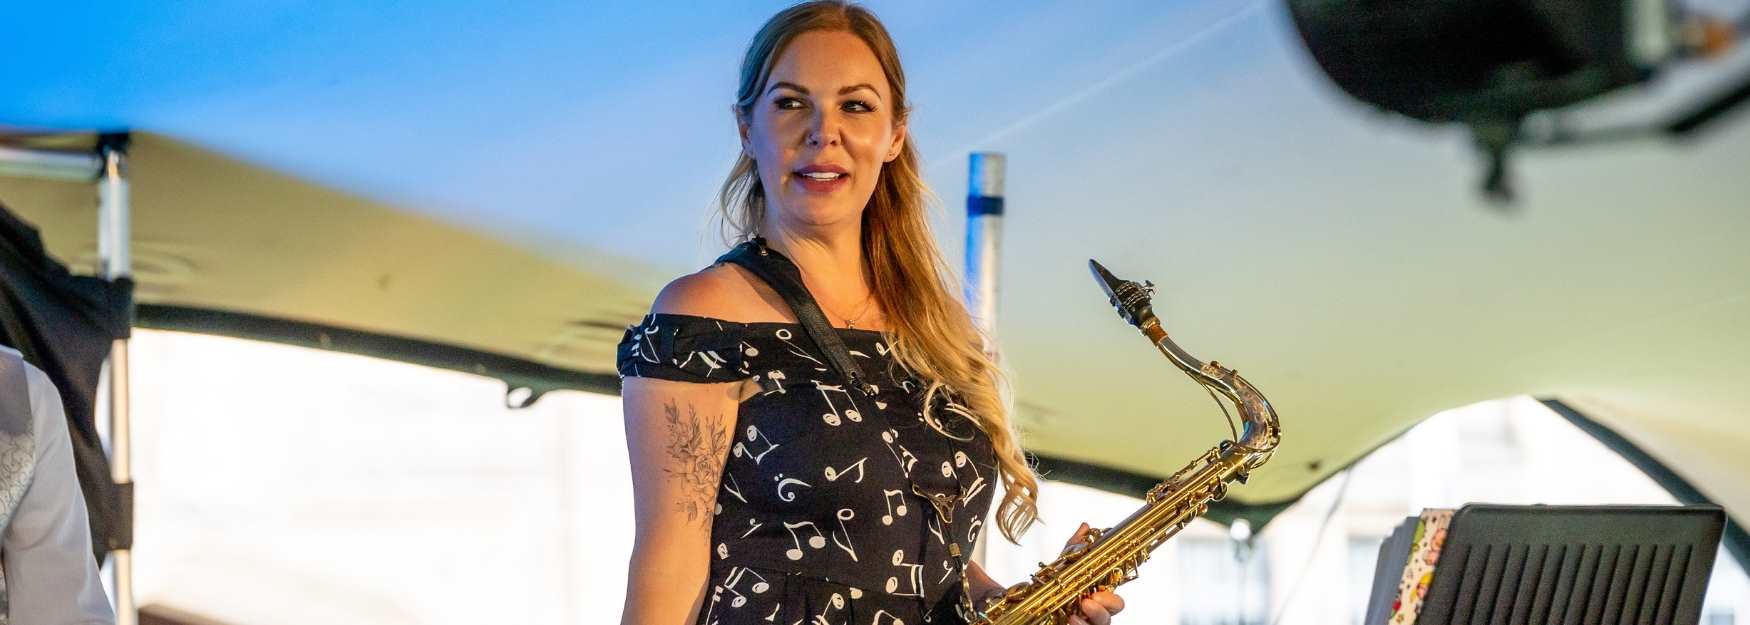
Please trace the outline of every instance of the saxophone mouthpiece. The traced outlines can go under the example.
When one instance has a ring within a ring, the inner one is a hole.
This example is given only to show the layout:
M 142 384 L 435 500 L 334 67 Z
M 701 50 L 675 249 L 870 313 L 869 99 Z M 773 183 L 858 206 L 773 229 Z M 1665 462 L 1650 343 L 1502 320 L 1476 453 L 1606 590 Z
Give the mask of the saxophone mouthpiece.
M 1151 298 L 1155 286 L 1146 281 L 1140 285 L 1134 282 L 1117 278 L 1097 261 L 1090 259 L 1089 266 L 1093 276 L 1121 317 L 1127 322 L 1140 328 L 1147 319 L 1155 315 L 1152 311 Z

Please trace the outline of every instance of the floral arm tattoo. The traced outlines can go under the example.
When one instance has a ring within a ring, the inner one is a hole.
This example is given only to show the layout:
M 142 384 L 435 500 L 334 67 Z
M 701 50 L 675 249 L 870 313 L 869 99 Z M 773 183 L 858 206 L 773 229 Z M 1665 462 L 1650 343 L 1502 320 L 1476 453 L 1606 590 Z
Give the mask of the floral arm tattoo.
M 722 415 L 709 415 L 702 422 L 694 406 L 689 403 L 685 419 L 681 416 L 679 406 L 671 399 L 664 407 L 669 438 L 668 453 L 673 461 L 664 470 L 671 478 L 680 481 L 684 493 L 681 501 L 676 503 L 677 509 L 686 513 L 689 522 L 699 521 L 701 517 L 708 524 L 714 512 L 715 494 L 719 486 L 727 444 L 718 434 L 722 429 Z

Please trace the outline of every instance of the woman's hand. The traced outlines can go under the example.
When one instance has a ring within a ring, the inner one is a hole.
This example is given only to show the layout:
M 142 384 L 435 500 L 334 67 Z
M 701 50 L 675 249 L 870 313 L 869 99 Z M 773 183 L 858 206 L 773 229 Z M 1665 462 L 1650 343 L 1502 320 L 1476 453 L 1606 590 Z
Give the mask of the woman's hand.
M 985 602 L 1002 596 L 1007 588 L 988 575 L 976 560 L 968 561 L 968 568 L 967 572 L 969 584 L 970 596 L 975 607 L 983 608 Z
M 1077 603 L 1081 614 L 1071 614 L 1066 621 L 1067 625 L 1110 625 L 1111 617 L 1124 609 L 1124 600 L 1112 591 L 1102 591 L 1085 596 Z M 1084 522 L 1066 544 L 1064 551 L 1066 553 L 1078 549 L 1086 549 L 1088 545 L 1086 538 L 1090 527 Z
M 1124 609 L 1124 600 L 1110 590 L 1087 595 L 1079 601 L 1080 614 L 1074 614 L 1065 622 L 1058 625 L 1110 625 L 1111 616 Z M 1001 596 L 1007 588 L 989 576 L 977 562 L 969 562 L 968 572 L 971 594 L 977 606 L 982 607 L 984 600 Z M 1064 552 L 1077 548 L 1086 548 L 1086 536 L 1090 527 L 1083 522 L 1066 546 Z

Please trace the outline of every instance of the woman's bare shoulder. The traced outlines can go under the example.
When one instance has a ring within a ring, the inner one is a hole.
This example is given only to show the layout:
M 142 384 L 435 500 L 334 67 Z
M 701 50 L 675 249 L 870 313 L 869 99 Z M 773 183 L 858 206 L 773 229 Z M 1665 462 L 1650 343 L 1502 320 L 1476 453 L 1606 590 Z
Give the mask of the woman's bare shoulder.
M 658 295 L 652 309 L 656 313 L 680 314 L 744 322 L 780 319 L 784 316 L 773 307 L 774 302 L 781 303 L 768 288 L 756 288 L 754 278 L 743 269 L 728 263 L 720 263 L 670 281 Z

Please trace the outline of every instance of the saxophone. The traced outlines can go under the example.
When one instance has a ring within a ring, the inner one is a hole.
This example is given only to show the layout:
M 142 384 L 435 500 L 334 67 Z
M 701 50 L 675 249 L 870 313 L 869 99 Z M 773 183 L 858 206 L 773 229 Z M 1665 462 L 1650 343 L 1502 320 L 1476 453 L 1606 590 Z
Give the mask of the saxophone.
M 1138 577 L 1136 571 L 1152 552 L 1207 510 L 1209 502 L 1223 499 L 1230 481 L 1245 483 L 1249 472 L 1268 461 L 1279 442 L 1278 418 L 1267 399 L 1235 371 L 1214 361 L 1204 363 L 1190 355 L 1170 339 L 1153 312 L 1150 301 L 1155 286 L 1118 279 L 1092 259 L 1089 268 L 1122 318 L 1139 329 L 1164 355 L 1199 384 L 1229 399 L 1241 414 L 1244 427 L 1233 440 L 1223 441 L 1147 492 L 1144 506 L 1111 528 L 1089 530 L 1085 543 L 1076 545 L 1050 564 L 1044 564 L 1029 580 L 1018 583 L 964 617 L 976 625 L 1050 625 L 1078 612 L 1077 601 L 1088 593 L 1109 590 Z

